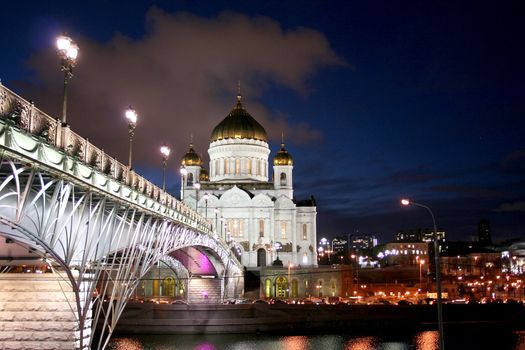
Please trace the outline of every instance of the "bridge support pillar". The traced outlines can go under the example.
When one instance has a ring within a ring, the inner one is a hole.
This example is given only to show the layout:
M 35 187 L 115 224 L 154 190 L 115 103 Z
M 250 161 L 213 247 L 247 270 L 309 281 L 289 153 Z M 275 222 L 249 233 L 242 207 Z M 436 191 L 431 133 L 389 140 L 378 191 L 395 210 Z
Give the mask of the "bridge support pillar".
M 45 273 L 41 274 L 27 273 L 5 273 L 0 275 L 0 349 L 80 349 L 80 335 L 75 295 L 70 285 L 58 273 Z M 88 349 L 88 344 L 91 331 L 91 310 L 89 310 L 89 319 L 84 326 L 83 336 L 84 340 L 82 349 Z

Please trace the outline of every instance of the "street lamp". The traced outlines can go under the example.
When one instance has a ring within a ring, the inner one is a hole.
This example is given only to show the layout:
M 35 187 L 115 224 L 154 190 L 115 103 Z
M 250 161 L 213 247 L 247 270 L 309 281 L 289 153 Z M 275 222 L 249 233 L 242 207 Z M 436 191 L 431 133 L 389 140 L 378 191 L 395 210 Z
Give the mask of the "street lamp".
M 422 265 L 424 265 L 425 261 L 426 260 L 419 260 L 419 280 L 420 290 L 422 293 Z
M 215 230 L 218 234 L 218 217 L 219 209 L 217 208 L 214 209 L 215 217 Z
M 181 179 L 181 201 L 185 200 L 184 199 L 184 193 L 185 183 L 185 179 L 188 173 L 186 168 L 183 165 L 180 169 Z
M 405 206 L 412 205 L 424 208 L 430 213 L 433 222 L 434 236 L 434 245 L 435 267 L 436 281 L 437 303 L 438 318 L 439 336 L 439 350 L 445 350 L 444 343 L 443 316 L 442 311 L 442 305 L 441 284 L 440 269 L 439 246 L 437 234 L 437 229 L 434 215 L 432 211 L 428 206 L 408 200 L 409 199 L 402 199 L 401 204 Z
M 135 110 L 130 106 L 129 107 L 125 112 L 125 116 L 128 121 L 129 143 L 129 149 L 128 166 L 131 171 L 132 167 L 132 143 L 135 131 L 138 116 Z
M 166 189 L 166 173 L 167 161 L 171 151 L 169 147 L 165 144 L 164 143 L 162 147 L 161 145 L 160 151 L 162 155 L 163 169 L 163 177 L 162 188 L 164 192 Z
M 196 204 L 195 209 L 197 213 L 198 211 L 198 207 L 199 195 L 199 191 L 201 187 L 200 183 L 197 182 L 193 184 L 194 189 L 196 190 Z
M 291 294 L 291 269 L 293 266 L 294 265 L 290 262 L 289 261 L 288 268 L 288 298 L 290 298 Z
M 221 238 L 225 240 L 225 235 L 223 235 L 223 231 L 224 233 L 226 229 L 226 225 L 224 217 L 221 216 L 220 218 L 221 226 L 221 230 L 220 235 L 221 233 Z
M 207 215 L 208 201 L 209 197 L 208 193 L 205 193 L 205 195 L 203 197 L 205 201 L 205 219 L 207 219 Z
M 78 55 L 79 49 L 78 45 L 69 37 L 65 35 L 62 35 L 57 38 L 56 43 L 58 51 L 58 54 L 61 60 L 61 69 L 64 73 L 63 96 L 62 121 L 62 125 L 65 126 L 67 125 L 67 90 L 68 82 L 73 76 L 73 68 L 75 67 Z

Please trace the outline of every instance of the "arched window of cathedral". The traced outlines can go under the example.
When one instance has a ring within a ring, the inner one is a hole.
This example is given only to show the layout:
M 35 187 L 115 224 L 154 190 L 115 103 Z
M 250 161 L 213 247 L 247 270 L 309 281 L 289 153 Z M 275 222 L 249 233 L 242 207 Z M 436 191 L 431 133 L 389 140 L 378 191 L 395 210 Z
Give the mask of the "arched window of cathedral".
M 298 281 L 295 279 L 293 279 L 292 282 L 292 288 L 291 293 L 292 298 L 297 298 L 298 296 Z
M 281 239 L 286 239 L 286 222 L 281 222 Z
M 259 222 L 259 237 L 264 237 L 264 219 L 260 219 Z
M 257 175 L 261 175 L 260 171 L 261 171 L 260 163 L 257 159 L 256 161 L 256 173 Z
M 246 166 L 247 172 L 248 175 L 252 175 L 252 166 L 251 162 L 252 163 L 251 159 L 248 158 L 246 162 L 247 162 Z
M 235 174 L 238 175 L 241 173 L 241 163 L 240 159 L 235 159 Z
M 224 174 L 227 175 L 229 171 L 229 165 L 228 167 L 229 159 L 225 158 L 227 159 L 224 159 Z
M 270 279 L 266 279 L 265 282 L 265 296 L 267 299 L 271 297 L 271 281 Z
M 193 174 L 191 173 L 189 173 L 187 177 L 187 184 L 188 186 L 192 186 L 193 184 Z
M 227 225 L 230 232 L 233 237 L 240 238 L 244 237 L 244 220 L 242 219 L 228 219 Z
M 173 297 L 175 297 L 175 280 L 173 277 L 169 276 L 165 278 L 164 279 L 162 285 L 163 286 L 162 291 L 162 296 Z
M 307 224 L 303 224 L 302 226 L 303 232 L 303 238 L 301 239 L 306 240 L 307 240 Z
M 280 185 L 282 186 L 286 186 L 286 175 L 284 172 L 280 174 Z
M 257 251 L 257 267 L 266 266 L 266 249 L 262 248 L 259 248 Z

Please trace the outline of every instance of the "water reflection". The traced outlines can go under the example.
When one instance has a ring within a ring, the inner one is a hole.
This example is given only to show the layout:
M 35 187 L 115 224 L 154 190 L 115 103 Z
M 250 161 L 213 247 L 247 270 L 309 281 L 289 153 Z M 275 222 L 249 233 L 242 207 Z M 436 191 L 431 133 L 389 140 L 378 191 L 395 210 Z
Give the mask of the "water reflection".
M 415 337 L 416 349 L 419 350 L 434 350 L 438 348 L 438 341 L 439 333 L 436 331 L 424 331 L 426 332 L 421 332 L 416 335 Z
M 113 339 L 108 346 L 108 350 L 316 350 L 320 349 L 329 350 L 438 350 L 438 331 L 425 331 L 412 333 L 393 332 L 371 336 L 341 335 L 284 336 L 245 334 L 217 335 L 146 335 L 131 337 L 122 337 Z M 446 346 L 450 349 L 487 349 L 510 350 L 525 350 L 525 331 L 513 332 L 509 331 L 495 332 L 468 332 L 460 331 L 445 333 Z
M 345 350 L 367 350 L 374 349 L 376 346 L 377 342 L 377 338 L 373 337 L 362 337 L 354 339 L 350 339 L 347 343 Z
M 308 337 L 304 336 L 289 336 L 281 338 L 282 349 L 285 350 L 306 350 L 308 347 Z

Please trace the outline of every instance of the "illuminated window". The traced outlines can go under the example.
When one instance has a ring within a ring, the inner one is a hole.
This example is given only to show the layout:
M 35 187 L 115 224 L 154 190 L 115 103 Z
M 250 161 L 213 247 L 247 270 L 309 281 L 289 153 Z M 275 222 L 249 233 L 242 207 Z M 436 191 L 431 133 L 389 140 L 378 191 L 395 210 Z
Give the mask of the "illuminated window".
M 224 159 L 224 174 L 228 174 L 229 170 L 228 164 L 229 160 L 228 159 Z
M 281 222 L 281 237 L 282 239 L 286 239 L 286 222 Z
M 244 237 L 244 220 L 242 219 L 228 219 L 227 226 L 228 224 L 228 229 L 233 237 L 240 238 Z
M 307 224 L 303 224 L 302 229 L 303 227 L 303 240 L 307 240 Z
M 192 186 L 193 184 L 193 174 L 191 173 L 190 172 L 187 176 L 187 184 L 188 186 Z
M 259 237 L 264 237 L 264 221 L 265 220 L 261 219 L 259 221 Z
M 265 282 L 265 296 L 266 298 L 270 298 L 271 296 L 271 283 L 270 279 L 266 279 Z
M 251 159 L 248 159 L 247 162 L 246 166 L 247 168 L 247 173 L 251 175 L 252 170 L 252 166 Z
M 240 174 L 241 172 L 241 164 L 240 159 L 235 159 L 235 174 Z
M 260 162 L 256 160 L 256 174 L 259 175 L 260 175 L 261 168 L 260 167 Z
M 218 164 L 220 164 L 218 159 L 216 160 L 215 161 L 214 174 L 217 175 L 219 175 L 220 167 L 220 165 Z

